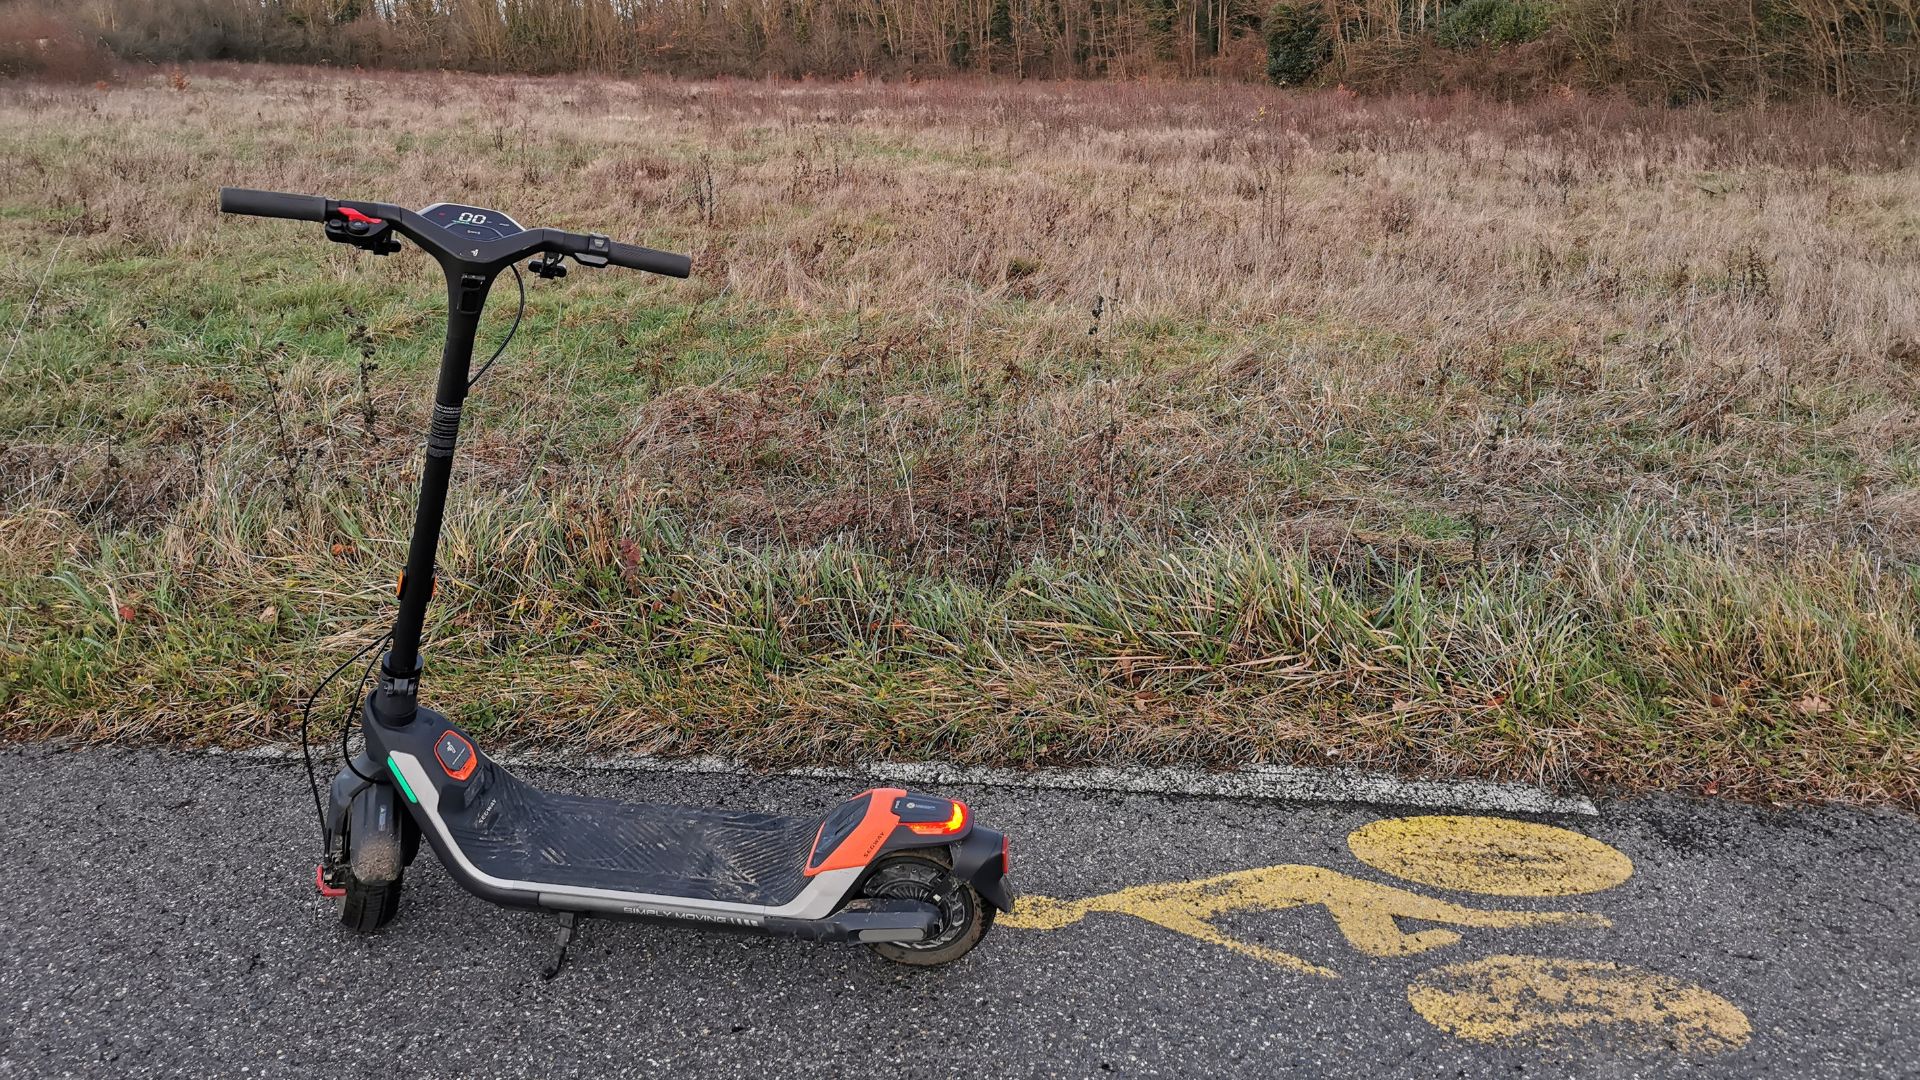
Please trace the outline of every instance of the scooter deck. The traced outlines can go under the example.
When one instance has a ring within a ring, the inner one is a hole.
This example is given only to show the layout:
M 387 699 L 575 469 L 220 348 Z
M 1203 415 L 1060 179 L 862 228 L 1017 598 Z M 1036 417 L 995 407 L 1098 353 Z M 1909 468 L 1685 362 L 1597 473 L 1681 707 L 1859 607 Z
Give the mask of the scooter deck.
M 628 803 L 609 799 L 553 793 L 534 787 L 496 766 L 482 791 L 475 792 L 463 809 L 444 814 L 447 827 L 462 853 L 484 873 L 505 879 L 777 907 L 795 898 L 806 884 L 805 868 L 820 822 L 762 813 Z

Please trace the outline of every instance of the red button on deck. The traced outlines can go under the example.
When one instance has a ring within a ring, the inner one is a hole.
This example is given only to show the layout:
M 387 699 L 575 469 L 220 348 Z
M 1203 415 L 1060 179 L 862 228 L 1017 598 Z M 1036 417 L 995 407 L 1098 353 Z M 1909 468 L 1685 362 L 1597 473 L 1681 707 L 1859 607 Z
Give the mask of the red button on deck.
M 436 746 L 436 756 L 446 773 L 455 781 L 464 781 L 471 776 L 477 766 L 477 757 L 470 743 L 456 732 L 450 730 L 443 733 Z

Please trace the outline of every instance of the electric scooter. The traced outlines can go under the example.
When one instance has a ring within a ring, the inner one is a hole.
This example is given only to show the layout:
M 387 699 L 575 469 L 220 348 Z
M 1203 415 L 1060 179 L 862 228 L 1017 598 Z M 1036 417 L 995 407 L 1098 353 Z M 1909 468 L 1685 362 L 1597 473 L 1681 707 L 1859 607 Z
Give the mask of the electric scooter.
M 383 203 L 223 187 L 221 211 L 320 223 L 328 239 L 381 255 L 399 251 L 403 236 L 434 258 L 445 272 L 448 316 L 416 515 L 394 621 L 375 686 L 358 708 L 365 744 L 331 782 L 325 809 L 314 791 L 325 847 L 314 879 L 321 894 L 340 900 L 340 920 L 353 931 L 372 932 L 395 918 L 404 874 L 424 836 L 447 872 L 469 892 L 499 905 L 555 912 L 560 930 L 545 976 L 559 972 L 582 917 L 603 915 L 868 945 L 886 959 L 917 966 L 943 965 L 968 953 L 1013 901 L 1006 837 L 976 824 L 964 802 L 902 789 L 880 787 L 858 794 L 819 818 L 614 801 L 541 790 L 489 758 L 456 723 L 417 702 L 424 669 L 420 644 L 463 404 L 475 380 L 470 371 L 480 314 L 497 275 L 510 268 L 519 279 L 518 260 L 543 280 L 564 277 L 566 257 L 583 267 L 620 266 L 683 279 L 692 271 L 688 257 L 612 241 L 606 235 L 523 228 L 504 212 L 441 202 L 418 211 Z

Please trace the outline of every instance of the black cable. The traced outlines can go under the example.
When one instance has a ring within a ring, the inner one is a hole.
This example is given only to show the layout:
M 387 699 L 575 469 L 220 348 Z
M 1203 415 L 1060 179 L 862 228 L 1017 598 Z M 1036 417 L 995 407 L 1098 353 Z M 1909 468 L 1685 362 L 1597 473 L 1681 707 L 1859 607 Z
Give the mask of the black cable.
M 470 378 L 467 388 L 470 392 L 474 387 L 500 357 L 513 339 L 523 317 L 526 305 L 526 291 L 524 281 L 517 263 L 509 264 L 513 272 L 519 291 L 519 306 L 514 320 L 506 336 L 486 363 Z
M 355 716 L 361 709 L 361 696 L 371 675 L 374 664 L 378 658 L 378 654 L 368 658 L 367 664 L 359 681 L 342 724 L 340 739 L 340 755 L 345 766 L 364 782 L 373 783 L 375 778 L 361 773 L 354 764 L 348 752 L 349 737 L 353 727 Z
M 384 634 L 365 646 L 338 666 L 321 681 L 306 701 L 303 707 L 300 729 L 301 746 L 318 822 L 324 842 L 326 829 L 325 812 L 322 804 L 317 777 L 311 752 L 309 735 L 311 711 L 316 700 L 338 675 L 371 651 L 376 649 L 386 641 L 390 635 Z

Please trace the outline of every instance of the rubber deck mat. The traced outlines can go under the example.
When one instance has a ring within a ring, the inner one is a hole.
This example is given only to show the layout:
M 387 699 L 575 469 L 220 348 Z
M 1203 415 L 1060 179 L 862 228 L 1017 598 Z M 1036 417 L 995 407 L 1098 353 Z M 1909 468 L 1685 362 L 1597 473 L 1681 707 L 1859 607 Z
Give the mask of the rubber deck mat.
M 491 782 L 467 809 L 445 816 L 449 829 L 462 852 L 484 873 L 505 879 L 778 906 L 792 900 L 805 884 L 804 866 L 820 822 L 761 813 L 640 804 L 546 792 L 520 781 L 502 768 L 493 765 Z

